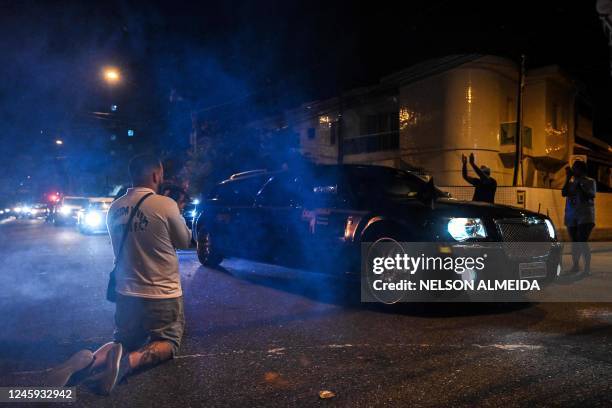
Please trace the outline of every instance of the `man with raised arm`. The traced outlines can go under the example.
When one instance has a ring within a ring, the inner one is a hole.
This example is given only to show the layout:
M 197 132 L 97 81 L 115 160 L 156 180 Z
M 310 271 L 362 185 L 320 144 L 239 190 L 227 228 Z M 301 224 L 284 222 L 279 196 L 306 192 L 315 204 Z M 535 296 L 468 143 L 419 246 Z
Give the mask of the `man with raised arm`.
M 478 178 L 468 176 L 467 165 L 468 160 L 466 156 L 462 154 L 462 176 L 468 183 L 475 187 L 473 198 L 472 201 L 480 201 L 494 203 L 497 184 L 496 180 L 491 175 L 491 169 L 483 165 L 479 167 L 475 164 L 474 154 L 470 153 L 469 158 L 469 162 L 474 172 L 477 174 Z

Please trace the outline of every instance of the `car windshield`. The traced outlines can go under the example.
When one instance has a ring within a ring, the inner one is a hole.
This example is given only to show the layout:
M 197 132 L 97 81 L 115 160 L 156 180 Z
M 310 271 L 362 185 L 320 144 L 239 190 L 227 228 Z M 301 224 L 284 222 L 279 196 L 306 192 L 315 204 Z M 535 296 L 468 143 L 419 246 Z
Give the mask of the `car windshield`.
M 65 198 L 63 202 L 63 205 L 73 206 L 82 207 L 86 207 L 88 203 L 89 203 L 87 199 L 83 198 Z
M 94 203 L 90 203 L 89 208 L 92 210 L 97 210 L 106 211 L 110 207 L 110 203 L 106 202 L 92 202 Z

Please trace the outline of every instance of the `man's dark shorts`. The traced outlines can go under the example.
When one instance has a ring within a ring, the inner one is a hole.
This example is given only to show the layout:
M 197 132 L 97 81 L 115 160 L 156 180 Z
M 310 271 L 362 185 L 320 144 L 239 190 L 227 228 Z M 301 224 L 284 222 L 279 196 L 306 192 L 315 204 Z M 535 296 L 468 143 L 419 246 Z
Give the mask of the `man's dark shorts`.
M 151 299 L 128 296 L 117 294 L 115 318 L 115 331 L 114 335 L 115 341 L 119 342 L 129 351 L 134 351 L 151 341 L 170 341 L 173 345 L 173 356 L 176 355 L 180 346 L 185 324 L 183 301 L 182 297 L 167 299 Z

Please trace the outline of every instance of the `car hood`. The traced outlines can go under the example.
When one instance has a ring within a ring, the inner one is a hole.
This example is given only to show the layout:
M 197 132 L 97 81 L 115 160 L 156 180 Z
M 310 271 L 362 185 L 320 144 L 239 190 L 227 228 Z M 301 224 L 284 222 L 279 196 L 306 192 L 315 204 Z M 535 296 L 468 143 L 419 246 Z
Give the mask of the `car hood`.
M 481 202 L 465 201 L 447 198 L 440 198 L 435 201 L 434 210 L 441 215 L 474 217 L 499 219 L 508 218 L 521 218 L 534 216 L 540 218 L 546 218 L 545 216 L 522 208 L 504 205 Z
M 521 208 L 504 205 L 481 202 L 463 201 L 450 198 L 437 198 L 431 210 L 420 201 L 415 199 L 401 199 L 388 201 L 384 206 L 393 211 L 405 212 L 410 209 L 413 214 L 415 210 L 425 215 L 428 214 L 435 217 L 469 217 L 489 219 L 521 218 L 534 216 L 543 219 L 547 216 Z

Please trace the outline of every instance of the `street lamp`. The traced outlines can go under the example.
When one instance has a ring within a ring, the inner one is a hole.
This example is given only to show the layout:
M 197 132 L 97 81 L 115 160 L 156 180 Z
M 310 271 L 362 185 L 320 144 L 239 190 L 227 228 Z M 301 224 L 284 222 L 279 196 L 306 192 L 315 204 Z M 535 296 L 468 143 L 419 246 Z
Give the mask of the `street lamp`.
M 117 83 L 121 80 L 121 76 L 119 71 L 117 68 L 111 67 L 105 67 L 103 71 L 103 76 L 106 82 L 112 85 L 116 84 Z
M 59 146 L 63 145 L 63 140 L 59 139 L 57 139 L 56 141 L 55 139 L 55 144 Z

